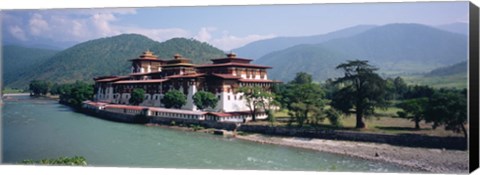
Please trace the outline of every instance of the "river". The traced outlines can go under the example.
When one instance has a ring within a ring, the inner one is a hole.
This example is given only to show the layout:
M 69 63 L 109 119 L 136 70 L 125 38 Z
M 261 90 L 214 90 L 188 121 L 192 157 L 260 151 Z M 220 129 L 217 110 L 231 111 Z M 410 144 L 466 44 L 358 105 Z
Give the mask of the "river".
M 71 109 L 52 100 L 34 99 L 27 96 L 13 96 L 4 98 L 2 109 L 2 164 L 14 164 L 26 159 L 34 160 L 64 156 L 82 156 L 86 158 L 89 166 L 144 167 L 171 168 L 224 169 L 282 170 L 335 171 L 407 172 L 406 168 L 387 163 L 370 161 L 333 154 L 280 146 L 255 143 L 203 133 L 179 131 L 160 127 L 121 123 L 103 120 L 79 113 L 75 113 Z

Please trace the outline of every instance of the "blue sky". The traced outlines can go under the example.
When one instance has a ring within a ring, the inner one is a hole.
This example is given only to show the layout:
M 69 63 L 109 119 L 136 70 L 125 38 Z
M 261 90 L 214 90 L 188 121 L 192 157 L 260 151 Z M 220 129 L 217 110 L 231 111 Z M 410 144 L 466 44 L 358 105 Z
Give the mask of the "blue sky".
M 468 2 L 419 2 L 415 3 L 372 3 L 338 4 L 292 5 L 246 6 L 175 7 L 145 8 L 74 9 L 52 10 L 27 10 L 1 11 L 3 33 L 24 41 L 37 37 L 47 38 L 58 41 L 72 41 L 81 42 L 93 39 L 127 33 L 136 33 L 144 35 L 158 41 L 164 41 L 174 37 L 194 38 L 208 43 L 226 51 L 239 47 L 254 41 L 281 36 L 302 36 L 322 34 L 349 27 L 365 24 L 382 25 L 392 23 L 419 23 L 433 26 L 458 22 L 468 22 Z

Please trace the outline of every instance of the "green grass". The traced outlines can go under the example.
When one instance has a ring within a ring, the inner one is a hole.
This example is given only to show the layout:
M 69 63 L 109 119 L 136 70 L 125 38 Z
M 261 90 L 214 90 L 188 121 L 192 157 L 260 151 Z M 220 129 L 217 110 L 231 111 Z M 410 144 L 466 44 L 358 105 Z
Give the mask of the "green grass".
M 410 85 L 427 85 L 431 86 L 435 88 L 453 88 L 462 89 L 467 87 L 467 83 L 468 79 L 466 74 L 457 74 L 448 76 L 426 77 L 422 76 L 424 75 L 408 76 L 402 76 L 406 83 Z
M 333 129 L 354 131 L 387 134 L 416 134 L 420 135 L 441 136 L 464 136 L 460 133 L 455 133 L 451 131 L 447 131 L 442 128 L 444 127 L 438 127 L 437 129 L 433 130 L 430 124 L 422 122 L 420 124 L 421 130 L 415 130 L 413 121 L 407 119 L 401 118 L 396 117 L 398 111 L 402 110 L 395 107 L 389 107 L 385 109 L 379 108 L 375 109 L 375 116 L 370 116 L 364 117 L 364 121 L 367 127 L 368 128 L 363 129 L 359 129 L 355 128 L 356 122 L 356 118 L 354 114 L 348 115 L 342 115 L 341 119 L 342 127 L 336 128 L 329 123 L 328 119 L 326 119 L 322 122 L 320 127 Z M 285 121 L 290 118 L 288 115 L 288 110 L 282 110 L 274 113 L 274 115 L 277 119 L 284 119 L 283 121 Z M 282 122 L 281 120 L 277 120 L 274 126 L 283 126 L 287 124 L 286 122 Z M 256 123 L 268 125 L 269 123 L 265 121 L 261 121 Z
M 14 89 L 10 88 L 6 88 L 2 90 L 2 93 L 5 94 L 20 93 L 24 93 L 24 90 L 23 89 L 19 89 L 13 88 Z

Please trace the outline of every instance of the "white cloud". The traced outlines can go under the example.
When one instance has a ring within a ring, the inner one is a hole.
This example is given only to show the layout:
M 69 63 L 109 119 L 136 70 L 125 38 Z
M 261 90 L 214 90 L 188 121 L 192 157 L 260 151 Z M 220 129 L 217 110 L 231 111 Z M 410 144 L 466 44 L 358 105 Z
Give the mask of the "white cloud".
M 111 13 L 96 13 L 98 14 L 93 14 L 90 18 L 89 24 L 90 22 L 93 26 L 98 35 L 102 36 L 104 36 L 102 37 L 111 35 L 115 33 L 114 29 L 112 29 L 110 22 L 116 20 L 115 16 Z
M 144 35 L 154 40 L 159 41 L 164 41 L 172 38 L 181 37 L 189 37 L 190 33 L 187 31 L 183 29 L 178 28 L 174 28 L 154 29 L 143 28 L 133 27 L 117 27 L 118 32 L 121 33 L 134 33 Z
M 7 26 L 12 26 L 6 28 L 13 36 L 24 41 L 31 37 L 39 37 L 48 38 L 57 41 L 72 41 L 81 42 L 102 37 L 112 36 L 127 33 L 134 33 L 144 35 L 156 41 L 164 41 L 176 37 L 193 38 L 202 42 L 206 42 L 216 47 L 226 51 L 234 49 L 255 41 L 276 37 L 272 34 L 262 35 L 256 34 L 241 36 L 232 35 L 226 30 L 221 31 L 214 27 L 201 27 L 198 32 L 190 31 L 180 28 L 146 28 L 130 25 L 122 25 L 118 23 L 121 15 L 136 14 L 136 9 L 128 8 L 119 8 L 117 9 L 79 9 L 71 10 L 67 9 L 61 10 L 35 11 L 31 13 L 2 15 L 2 18 Z
M 240 37 L 231 35 L 225 35 L 220 38 L 211 40 L 210 42 L 211 44 L 223 50 L 228 51 L 232 50 L 233 49 L 241 47 L 249 43 L 260 40 L 273 38 L 277 36 L 273 34 L 269 34 L 267 35 L 248 35 L 244 37 Z
M 269 39 L 277 36 L 273 35 L 275 34 L 261 35 L 255 34 L 242 37 L 231 35 L 230 35 L 228 31 L 222 31 L 222 36 L 218 38 L 213 37 L 213 32 L 217 31 L 217 28 L 213 27 L 202 27 L 195 37 L 194 38 L 200 41 L 209 43 L 212 45 L 225 51 L 229 51 L 236 48 L 240 47 L 252 42 L 265 39 Z
M 48 31 L 49 30 L 49 26 L 47 22 L 43 19 L 42 15 L 35 13 L 31 18 L 29 21 L 29 25 L 30 33 L 35 36 L 39 36 L 40 35 L 44 32 Z
M 25 41 L 27 40 L 27 38 L 24 31 L 18 26 L 16 25 L 12 26 L 9 29 L 10 34 L 16 38 L 20 40 Z
M 212 39 L 212 35 L 210 33 L 215 31 L 217 29 L 213 27 L 202 27 L 195 37 L 194 38 L 199 41 L 206 42 L 210 41 Z

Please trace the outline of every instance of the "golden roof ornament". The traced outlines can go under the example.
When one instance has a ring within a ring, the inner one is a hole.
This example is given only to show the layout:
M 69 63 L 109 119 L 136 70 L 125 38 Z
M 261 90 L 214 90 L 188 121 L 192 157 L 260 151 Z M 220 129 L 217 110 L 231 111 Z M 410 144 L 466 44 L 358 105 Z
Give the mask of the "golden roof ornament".
M 230 58 L 235 58 L 236 56 L 237 55 L 233 52 L 231 52 L 227 54 L 227 57 Z
M 176 59 L 182 58 L 182 55 L 181 55 L 177 53 L 174 55 L 175 60 Z
M 148 58 L 155 58 L 157 57 L 153 54 L 154 53 L 149 50 L 148 50 L 144 52 L 143 53 L 140 57 L 143 58 L 147 57 Z

